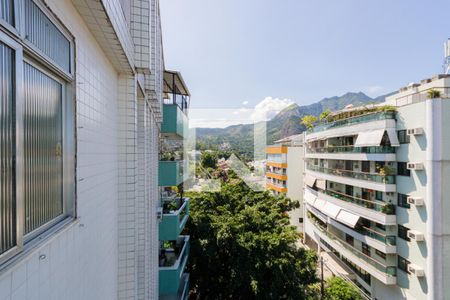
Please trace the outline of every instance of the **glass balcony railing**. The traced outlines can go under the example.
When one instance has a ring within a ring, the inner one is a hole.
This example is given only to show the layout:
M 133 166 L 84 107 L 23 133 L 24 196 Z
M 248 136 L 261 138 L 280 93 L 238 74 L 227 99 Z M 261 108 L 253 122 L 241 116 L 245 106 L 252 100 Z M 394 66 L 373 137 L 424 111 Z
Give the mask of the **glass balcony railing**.
M 372 229 L 367 228 L 365 227 L 361 227 L 363 228 L 356 229 L 356 231 L 362 234 L 377 240 L 387 245 L 395 246 L 396 244 L 396 236 L 387 236 L 383 234 Z
M 167 201 L 163 204 L 163 213 L 161 222 L 159 224 L 159 241 L 165 241 L 176 240 L 180 234 L 183 230 L 189 217 L 189 198 L 178 199 Z
M 183 274 L 188 260 L 190 247 L 189 236 L 180 236 L 176 242 L 169 246 L 166 246 L 160 250 L 159 267 L 159 295 L 161 296 L 178 295 L 180 290 L 186 284 L 183 280 Z
M 365 208 L 369 209 L 389 215 L 395 215 L 395 206 L 391 203 L 384 203 L 386 202 L 368 200 L 352 196 L 335 191 L 331 190 L 318 190 L 318 192 L 346 202 L 352 203 Z
M 346 146 L 331 146 L 319 148 L 307 148 L 307 153 L 353 153 L 374 154 L 384 154 L 395 153 L 395 148 L 390 146 L 367 147 L 354 147 L 353 145 L 350 145 Z
M 395 184 L 395 175 L 381 175 L 372 173 L 358 172 L 349 170 L 337 169 L 328 168 L 307 164 L 307 169 L 313 171 L 332 175 L 352 178 L 360 180 L 364 180 L 374 182 L 388 184 Z
M 159 163 L 159 186 L 177 186 L 182 183 L 187 179 L 188 175 L 187 160 L 176 160 L 164 161 L 160 160 Z
M 331 241 L 343 247 L 348 251 L 359 259 L 362 263 L 366 263 L 370 265 L 379 271 L 389 276 L 395 277 L 397 268 L 396 266 L 388 266 L 363 253 L 352 246 L 332 233 L 325 229 L 321 226 L 316 226 L 315 224 L 314 228 L 318 229 L 323 234 L 327 236 Z M 316 221 L 313 220 L 313 223 L 316 224 Z M 341 254 L 345 256 L 345 253 L 341 253 Z
M 161 126 L 161 134 L 167 138 L 182 139 L 187 137 L 188 127 L 188 118 L 179 106 L 175 104 L 163 104 L 163 122 Z
M 323 131 L 339 127 L 351 125 L 355 124 L 368 122 L 380 120 L 391 119 L 395 119 L 396 115 L 396 111 L 389 111 L 385 112 L 379 112 L 362 115 L 348 118 L 339 120 L 332 122 L 318 125 L 313 127 L 309 132 L 310 133 Z

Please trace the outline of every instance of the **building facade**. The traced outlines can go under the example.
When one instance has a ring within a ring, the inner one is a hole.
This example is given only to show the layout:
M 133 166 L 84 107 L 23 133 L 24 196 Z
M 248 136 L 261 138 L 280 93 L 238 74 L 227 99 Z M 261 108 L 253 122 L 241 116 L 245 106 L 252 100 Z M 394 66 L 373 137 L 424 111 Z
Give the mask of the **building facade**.
M 450 295 L 444 286 L 450 275 L 448 250 L 450 246 L 449 223 L 444 214 L 450 210 L 446 195 L 450 191 L 444 180 L 450 170 L 448 148 L 450 133 L 444 129 L 449 128 L 450 104 L 448 100 L 450 81 L 449 75 L 441 75 L 409 86 L 387 99 L 383 104 L 361 108 L 349 108 L 332 114 L 327 122 L 316 126 L 306 134 L 306 166 L 304 184 L 306 242 L 311 246 L 327 252 L 335 259 L 354 271 L 356 283 L 374 299 L 450 299 Z
M 289 199 L 300 202 L 300 208 L 294 210 L 290 212 L 290 217 L 291 225 L 295 226 L 302 232 L 303 214 L 302 204 L 303 202 L 303 192 L 301 182 L 303 182 L 304 163 L 303 134 L 288 137 L 275 142 L 275 144 L 266 148 L 266 188 L 275 194 L 285 194 Z
M 164 68 L 159 0 L 0 0 L 0 71 L 2 80 L 0 91 L 1 146 L 0 225 L 0 299 L 158 299 L 164 270 L 157 267 L 161 264 L 161 245 L 159 233 L 167 217 L 161 208 L 158 174 L 161 123 L 165 114 L 164 97 Z

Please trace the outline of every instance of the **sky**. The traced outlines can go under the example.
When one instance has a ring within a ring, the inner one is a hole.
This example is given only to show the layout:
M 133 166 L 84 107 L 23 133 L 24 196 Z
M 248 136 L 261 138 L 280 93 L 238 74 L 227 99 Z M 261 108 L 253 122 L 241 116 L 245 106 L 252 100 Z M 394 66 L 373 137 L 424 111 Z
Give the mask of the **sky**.
M 300 105 L 310 104 L 327 97 L 362 91 L 370 96 L 376 96 L 395 91 L 411 82 L 419 81 L 442 71 L 443 53 L 443 44 L 450 36 L 450 27 L 448 20 L 450 1 L 389 0 L 184 0 L 161 0 L 161 9 L 165 63 L 166 68 L 181 71 L 191 93 L 191 108 L 201 110 L 203 115 L 205 109 L 224 109 L 230 113 L 221 117 L 229 119 L 246 109 L 250 120 L 268 119 L 275 112 L 294 102 Z M 222 127 L 234 122 L 218 123 L 214 126 Z

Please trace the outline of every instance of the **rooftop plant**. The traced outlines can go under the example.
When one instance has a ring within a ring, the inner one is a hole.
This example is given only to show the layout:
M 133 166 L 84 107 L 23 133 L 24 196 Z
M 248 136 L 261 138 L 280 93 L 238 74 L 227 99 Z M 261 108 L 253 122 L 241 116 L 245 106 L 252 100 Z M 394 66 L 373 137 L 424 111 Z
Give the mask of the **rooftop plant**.
M 329 117 L 331 113 L 330 109 L 327 108 L 327 109 L 320 114 L 319 118 L 321 122 L 323 122 L 328 121 L 328 117 Z
M 305 115 L 301 120 L 301 124 L 305 125 L 307 129 L 312 129 L 314 126 L 314 122 L 315 124 L 318 120 L 318 118 L 316 116 L 312 115 Z
M 440 98 L 441 96 L 441 92 L 437 90 L 433 89 L 431 89 L 427 91 L 427 98 L 430 99 Z

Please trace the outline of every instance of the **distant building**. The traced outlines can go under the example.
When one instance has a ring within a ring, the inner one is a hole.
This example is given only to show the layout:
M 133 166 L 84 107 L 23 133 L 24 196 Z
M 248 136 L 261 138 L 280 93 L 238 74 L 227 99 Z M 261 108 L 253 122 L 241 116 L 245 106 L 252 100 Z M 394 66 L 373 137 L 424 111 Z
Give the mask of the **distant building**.
M 266 147 L 266 153 L 267 157 L 266 164 L 266 188 L 276 194 L 284 194 L 291 199 L 297 201 L 302 205 L 303 199 L 303 192 L 302 187 L 304 167 L 303 158 L 304 153 L 303 146 L 303 134 L 288 137 L 277 141 L 273 145 Z M 290 213 L 291 224 L 298 227 L 299 231 L 302 231 L 303 216 L 301 207 Z
M 450 192 L 450 186 L 446 180 L 450 173 L 450 103 L 449 99 L 450 75 L 440 75 L 403 88 L 380 105 L 346 109 L 333 113 L 327 122 L 317 125 L 305 135 L 305 159 L 306 167 L 304 180 L 305 222 L 306 243 L 327 253 L 337 261 L 353 270 L 355 281 L 374 299 L 450 299 L 450 293 L 446 285 L 450 280 L 450 218 L 445 217 L 450 211 L 450 203 L 447 196 Z

